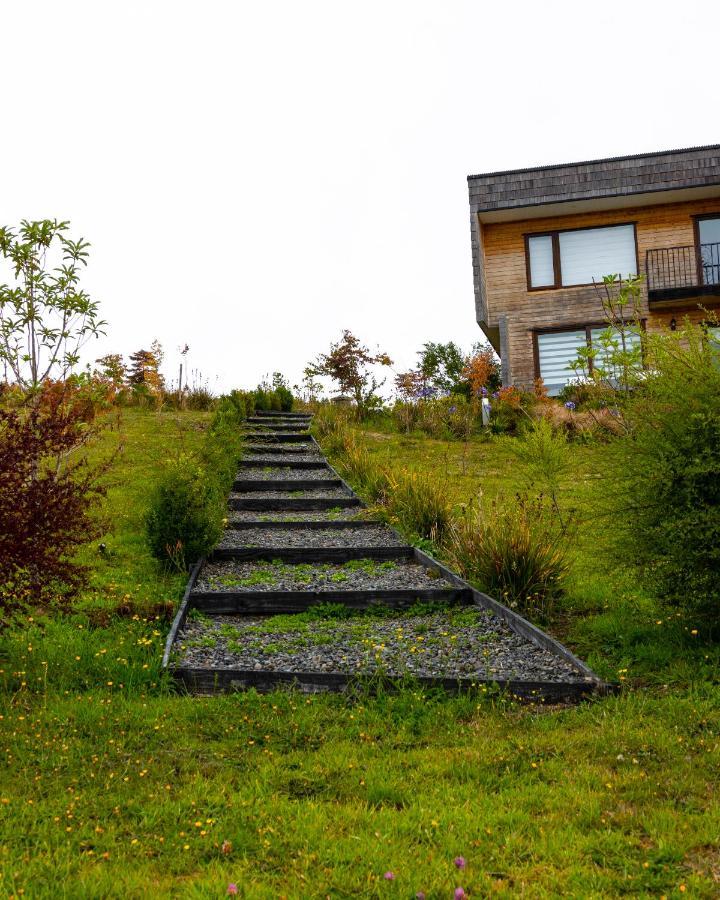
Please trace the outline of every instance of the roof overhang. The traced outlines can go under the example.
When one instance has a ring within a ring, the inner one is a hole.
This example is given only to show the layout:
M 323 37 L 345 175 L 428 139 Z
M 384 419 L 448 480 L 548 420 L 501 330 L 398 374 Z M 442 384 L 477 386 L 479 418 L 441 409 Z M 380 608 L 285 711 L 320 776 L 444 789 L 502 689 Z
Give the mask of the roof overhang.
M 630 192 L 621 194 L 615 193 L 610 196 L 532 204 L 501 209 L 477 210 L 478 220 L 483 223 L 499 223 L 599 211 L 674 203 L 703 199 L 720 198 L 720 179 L 717 184 L 676 189 L 663 189 L 640 193 Z

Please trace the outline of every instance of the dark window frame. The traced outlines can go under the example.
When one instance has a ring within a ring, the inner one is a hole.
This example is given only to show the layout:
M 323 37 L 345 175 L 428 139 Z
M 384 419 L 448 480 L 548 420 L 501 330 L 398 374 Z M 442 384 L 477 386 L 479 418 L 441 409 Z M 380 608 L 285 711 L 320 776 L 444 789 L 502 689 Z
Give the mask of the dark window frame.
M 699 286 L 705 285 L 704 276 L 704 271 L 701 248 L 699 223 L 703 220 L 714 219 L 720 219 L 720 212 L 692 215 L 696 266 L 696 279 Z
M 539 345 L 538 336 L 545 334 L 585 331 L 587 349 L 592 347 L 591 331 L 600 328 L 605 329 L 612 326 L 606 321 L 602 322 L 579 323 L 559 326 L 532 328 L 532 333 L 535 380 L 542 378 L 540 371 Z M 641 347 L 643 363 L 645 367 L 645 342 L 641 336 Z M 641 318 L 640 325 L 642 332 L 646 332 L 646 318 Z M 589 371 L 593 372 L 593 359 L 589 357 Z
M 562 284 L 562 273 L 560 253 L 560 234 L 588 230 L 633 226 L 633 237 L 635 250 L 636 274 L 640 274 L 640 267 L 637 234 L 637 221 L 632 221 L 600 225 L 592 225 L 573 228 L 568 228 L 524 233 L 524 240 L 526 275 L 526 286 L 528 292 L 581 288 L 592 286 L 596 282 L 568 285 Z M 533 287 L 532 283 L 530 263 L 529 244 L 530 239 L 534 237 L 548 237 L 552 237 L 554 281 L 552 285 Z M 712 219 L 717 216 L 707 216 Z

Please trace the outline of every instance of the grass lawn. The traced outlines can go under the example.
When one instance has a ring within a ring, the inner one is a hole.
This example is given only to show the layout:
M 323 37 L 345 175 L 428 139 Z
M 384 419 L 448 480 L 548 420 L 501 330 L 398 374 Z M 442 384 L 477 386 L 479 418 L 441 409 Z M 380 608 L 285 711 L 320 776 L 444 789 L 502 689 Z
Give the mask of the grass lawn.
M 149 489 L 165 458 L 200 441 L 204 415 L 125 412 L 120 429 L 105 434 L 105 450 L 123 439 L 124 450 L 114 469 L 105 512 L 115 528 L 103 540 L 108 549 L 87 548 L 86 560 L 94 566 L 93 582 L 70 617 L 35 616 L 20 629 L 0 635 L 0 889 L 6 897 L 225 897 L 230 883 L 246 898 L 397 897 L 450 897 L 459 885 L 471 896 L 580 897 L 716 897 L 720 891 L 720 807 L 717 790 L 720 761 L 720 689 L 715 685 L 717 653 L 691 639 L 684 622 L 669 623 L 620 566 L 608 563 L 612 540 L 604 523 L 586 522 L 579 535 L 574 579 L 563 615 L 550 627 L 604 674 L 624 677 L 629 688 L 621 696 L 559 709 L 520 708 L 483 695 L 452 698 L 407 690 L 395 695 L 346 697 L 247 693 L 205 700 L 178 696 L 164 680 L 159 665 L 167 624 L 167 604 L 180 596 L 183 578 L 160 576 L 143 545 L 141 523 Z M 488 493 L 516 489 L 522 479 L 505 439 L 461 445 L 377 433 L 369 438 L 373 452 L 397 463 L 430 468 L 446 479 L 455 500 L 462 503 L 480 487 Z M 578 447 L 565 494 L 581 509 L 593 500 L 598 448 Z M 463 871 L 452 863 L 460 855 L 468 862 Z

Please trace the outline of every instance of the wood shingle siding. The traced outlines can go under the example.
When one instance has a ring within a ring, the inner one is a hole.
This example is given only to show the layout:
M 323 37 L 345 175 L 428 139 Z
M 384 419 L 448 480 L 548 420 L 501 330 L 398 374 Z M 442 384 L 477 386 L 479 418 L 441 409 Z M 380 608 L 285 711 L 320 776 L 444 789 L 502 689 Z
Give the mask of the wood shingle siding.
M 720 185 L 720 145 L 616 158 L 468 176 L 470 201 L 473 212 L 516 208 L 551 203 L 584 200 L 604 197 Z

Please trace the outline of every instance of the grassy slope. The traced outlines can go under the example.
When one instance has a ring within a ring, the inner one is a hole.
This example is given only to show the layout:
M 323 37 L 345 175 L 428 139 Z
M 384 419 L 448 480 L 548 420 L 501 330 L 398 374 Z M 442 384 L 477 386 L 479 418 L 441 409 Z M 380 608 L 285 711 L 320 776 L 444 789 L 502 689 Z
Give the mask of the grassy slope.
M 95 587 L 83 600 L 85 614 L 55 622 L 29 623 L 22 632 L 0 637 L 0 748 L 6 760 L 0 776 L 0 890 L 35 897 L 222 897 L 231 881 L 245 898 L 351 896 L 448 897 L 459 884 L 473 895 L 585 896 L 716 896 L 720 871 L 720 817 L 715 788 L 720 760 L 718 689 L 702 684 L 702 652 L 691 653 L 684 683 L 557 711 L 517 709 L 482 697 L 451 699 L 414 694 L 359 698 L 243 695 L 202 700 L 174 696 L 161 677 L 158 665 L 165 626 L 154 620 L 156 602 L 176 598 L 182 579 L 159 580 L 144 550 L 138 529 L 147 492 L 162 460 L 178 443 L 178 426 L 169 415 L 129 414 L 125 419 L 126 448 L 108 504 L 116 526 L 107 558 L 90 553 L 98 563 Z M 460 499 L 475 490 L 480 472 L 486 491 L 515 484 L 504 442 L 472 446 L 478 468 L 458 479 L 453 458 L 463 447 L 385 437 L 376 438 L 377 452 L 436 468 L 443 455 L 450 459 L 448 484 Z M 603 618 L 627 601 L 603 581 L 601 553 L 572 595 L 576 609 L 595 610 L 584 633 L 570 627 L 569 634 L 590 643 L 610 627 Z M 625 627 L 617 643 L 606 641 L 613 668 L 628 649 Z M 199 417 L 183 417 L 182 440 L 192 446 Z M 128 617 L 100 625 L 111 609 L 130 603 Z M 630 584 L 625 589 L 648 614 L 650 602 Z M 663 671 L 680 683 L 682 672 L 671 660 Z M 468 868 L 460 874 L 451 863 L 456 855 L 467 857 Z M 593 461 L 578 457 L 578 473 Z

